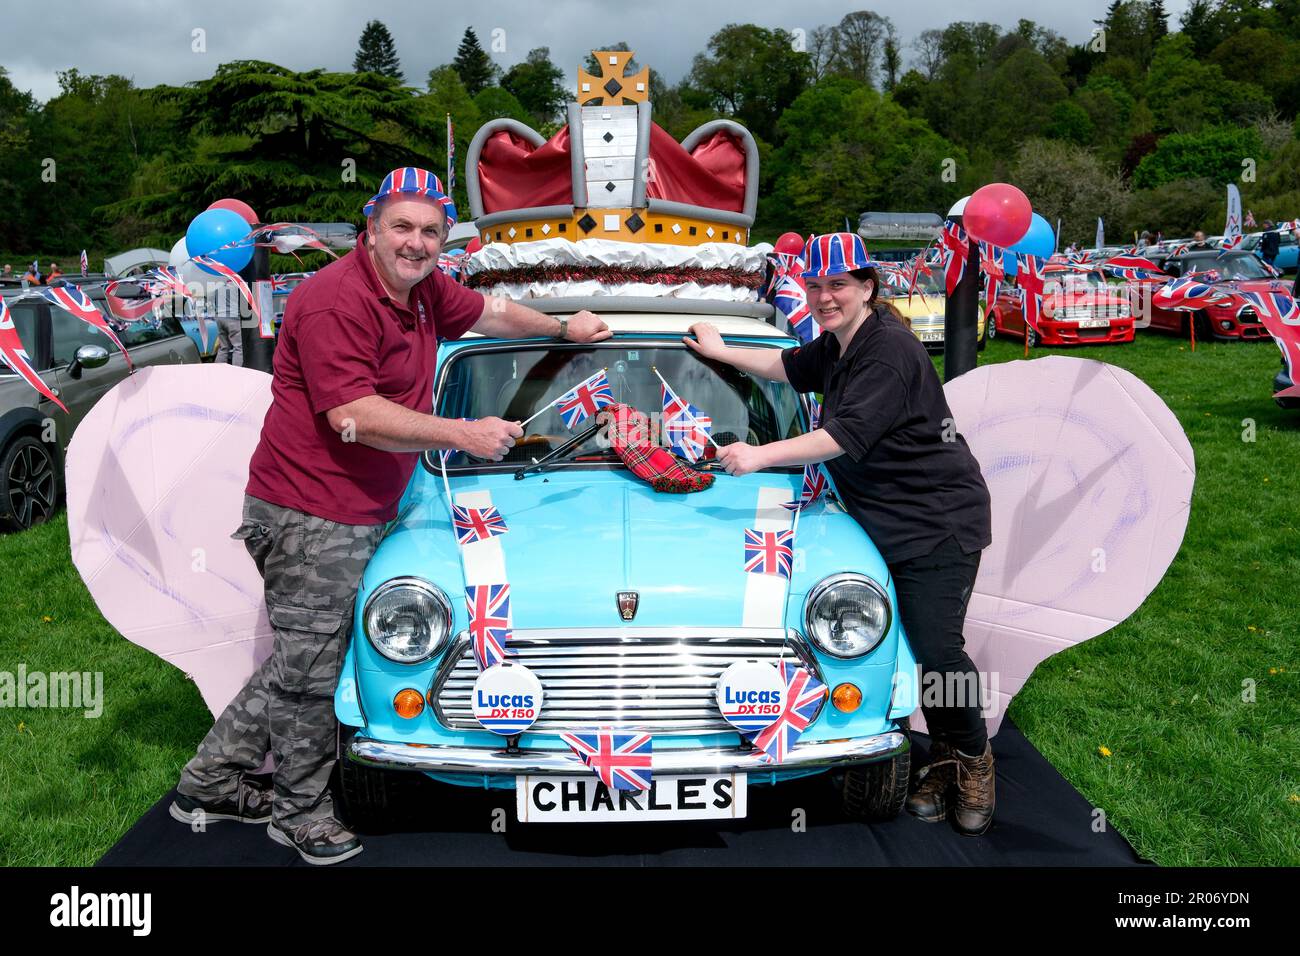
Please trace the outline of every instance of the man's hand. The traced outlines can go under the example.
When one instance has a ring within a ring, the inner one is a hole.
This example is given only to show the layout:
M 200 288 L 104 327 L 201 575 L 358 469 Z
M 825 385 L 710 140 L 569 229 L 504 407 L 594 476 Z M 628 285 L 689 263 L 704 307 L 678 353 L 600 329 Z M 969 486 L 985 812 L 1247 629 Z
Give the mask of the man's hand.
M 698 322 L 690 326 L 689 333 L 695 337 L 685 336 L 682 341 L 695 352 L 707 358 L 717 361 L 726 361 L 728 349 L 716 327 L 709 322 Z
M 728 474 L 734 476 L 743 476 L 759 470 L 767 466 L 762 446 L 754 446 L 741 442 L 736 442 L 729 445 L 722 446 L 718 451 L 717 460 L 723 464 Z
M 598 316 L 587 310 L 582 310 L 572 315 L 568 321 L 566 339 L 576 343 L 586 343 L 597 342 L 610 338 L 613 334 L 605 322 Z
M 475 421 L 462 423 L 462 436 L 457 447 L 478 458 L 500 462 L 515 444 L 515 440 L 523 436 L 523 431 L 519 423 L 507 421 L 496 417 L 486 417 Z

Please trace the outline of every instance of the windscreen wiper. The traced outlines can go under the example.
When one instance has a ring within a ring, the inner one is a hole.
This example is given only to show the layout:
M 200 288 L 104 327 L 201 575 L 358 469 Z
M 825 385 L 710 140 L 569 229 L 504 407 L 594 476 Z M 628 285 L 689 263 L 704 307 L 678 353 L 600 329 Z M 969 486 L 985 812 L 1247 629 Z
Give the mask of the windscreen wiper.
M 540 459 L 534 458 L 531 463 L 517 470 L 513 475 L 516 480 L 522 479 L 530 473 L 535 472 L 540 473 L 580 447 L 596 435 L 603 426 L 603 422 L 595 422 L 586 429 Z

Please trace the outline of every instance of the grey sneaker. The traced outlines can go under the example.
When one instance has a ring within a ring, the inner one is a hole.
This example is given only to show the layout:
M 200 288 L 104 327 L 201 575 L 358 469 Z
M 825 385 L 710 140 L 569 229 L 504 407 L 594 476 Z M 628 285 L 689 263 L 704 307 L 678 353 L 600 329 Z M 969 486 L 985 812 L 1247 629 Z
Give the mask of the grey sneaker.
M 354 857 L 362 851 L 363 847 L 359 838 L 331 816 L 306 823 L 287 831 L 282 829 L 273 822 L 268 825 L 268 834 L 272 840 L 285 846 L 296 849 L 303 860 L 314 865 L 330 865 Z
M 237 792 L 233 795 L 216 802 L 207 802 L 178 793 L 169 808 L 170 815 L 178 821 L 192 825 L 196 822 L 210 822 L 227 820 L 248 823 L 266 823 L 271 819 L 273 794 L 269 791 L 261 789 L 241 780 Z

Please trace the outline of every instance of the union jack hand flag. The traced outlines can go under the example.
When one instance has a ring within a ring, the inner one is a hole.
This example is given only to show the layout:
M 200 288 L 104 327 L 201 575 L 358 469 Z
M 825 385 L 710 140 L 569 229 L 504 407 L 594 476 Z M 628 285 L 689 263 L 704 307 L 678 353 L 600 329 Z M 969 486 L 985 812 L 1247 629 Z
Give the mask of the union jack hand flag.
M 478 666 L 481 671 L 504 661 L 507 655 L 506 645 L 511 637 L 509 591 L 509 584 L 485 584 L 466 586 L 466 599 L 472 648 Z
M 751 738 L 753 744 L 760 751 L 759 759 L 766 763 L 779 764 L 783 762 L 799 738 L 816 717 L 828 688 L 802 667 L 782 659 L 777 665 L 786 690 L 782 703 L 782 711 L 777 720 Z
M 946 221 L 940 238 L 945 252 L 945 284 L 947 295 L 951 296 L 964 275 L 968 260 L 969 248 L 966 234 L 962 227 L 951 221 Z
M 712 428 L 712 419 L 699 409 L 677 396 L 666 383 L 661 383 L 661 396 L 663 415 L 663 429 L 673 451 L 693 463 L 703 456 Z
M 1022 309 L 1025 322 L 1037 332 L 1041 333 L 1039 322 L 1042 311 L 1044 283 L 1042 270 L 1043 257 L 1019 254 L 1016 281 L 1023 294 L 1023 304 Z
M 773 305 L 786 319 L 790 328 L 802 343 L 806 344 L 820 333 L 820 328 L 815 322 L 807 303 L 807 295 L 803 280 L 796 275 L 785 275 L 775 280 L 772 301 Z
M 68 410 L 47 386 L 32 366 L 18 334 L 10 311 L 4 299 L 0 297 L 0 362 L 12 369 L 43 396 L 57 405 L 67 414 Z
M 493 536 L 505 534 L 508 530 L 503 517 L 494 506 L 482 509 L 453 505 L 453 522 L 459 544 L 464 545 L 487 539 Z
M 996 297 L 999 283 L 1005 279 L 1005 268 L 1002 260 L 1000 248 L 980 239 L 979 243 L 980 255 L 980 268 L 985 276 L 985 295 L 986 315 L 992 310 L 996 302 Z
M 1213 286 L 1203 275 L 1176 278 L 1153 291 L 1151 299 L 1152 306 L 1164 309 L 1196 311 L 1204 308 L 1211 304 L 1224 301 L 1227 297 Z
M 40 295 L 56 306 L 66 311 L 95 328 L 105 333 L 123 354 L 129 368 L 134 368 L 130 356 L 98 308 L 79 286 L 69 284 L 58 288 L 44 287 L 38 290 Z
M 650 734 L 635 732 L 621 732 L 606 728 L 595 731 L 564 733 L 560 736 L 607 787 L 614 790 L 634 791 L 649 790 L 652 780 L 652 738 Z
M 85 249 L 82 249 L 80 256 L 80 266 L 81 274 L 83 277 L 87 275 L 89 270 L 89 263 L 87 253 Z
M 782 503 L 782 507 L 792 511 L 797 510 L 801 511 L 819 499 L 828 487 L 828 481 L 819 464 L 810 464 L 805 466 L 803 476 L 801 492 L 797 501 L 793 502 Z
M 816 429 L 820 426 L 822 411 L 822 404 L 812 395 L 808 395 L 807 399 L 809 411 L 810 423 L 810 431 Z
M 744 568 L 745 572 L 779 575 L 787 579 L 791 577 L 793 554 L 793 531 L 766 532 L 746 528 L 744 546 Z
M 606 370 L 602 369 L 559 398 L 553 403 L 559 412 L 566 428 L 572 428 L 602 408 L 613 403 L 612 389 L 606 377 Z

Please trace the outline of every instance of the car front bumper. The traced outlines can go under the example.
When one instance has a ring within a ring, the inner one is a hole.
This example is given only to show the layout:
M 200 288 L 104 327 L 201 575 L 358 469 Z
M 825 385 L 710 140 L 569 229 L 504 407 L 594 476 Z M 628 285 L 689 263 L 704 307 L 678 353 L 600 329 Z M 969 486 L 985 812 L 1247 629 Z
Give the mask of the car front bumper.
M 497 775 L 503 777 L 530 775 L 571 775 L 589 772 L 580 759 L 569 750 L 516 750 L 459 746 L 425 745 L 385 742 L 357 735 L 346 750 L 346 758 L 373 768 L 447 774 Z M 758 751 L 735 748 L 656 750 L 651 761 L 654 774 L 722 774 L 740 772 L 769 772 L 773 770 L 819 770 L 890 759 L 909 750 L 911 742 L 905 732 L 891 731 L 877 735 L 843 740 L 796 743 L 780 766 L 762 762 Z

